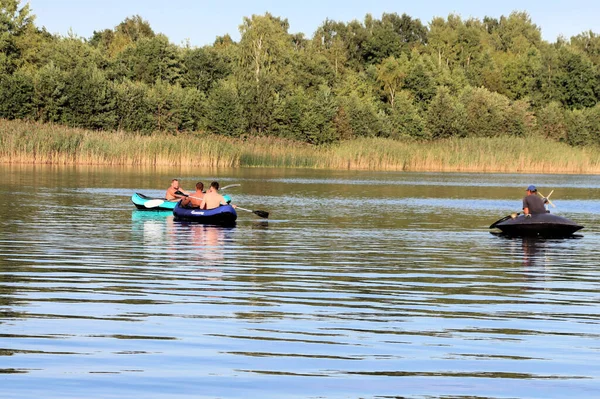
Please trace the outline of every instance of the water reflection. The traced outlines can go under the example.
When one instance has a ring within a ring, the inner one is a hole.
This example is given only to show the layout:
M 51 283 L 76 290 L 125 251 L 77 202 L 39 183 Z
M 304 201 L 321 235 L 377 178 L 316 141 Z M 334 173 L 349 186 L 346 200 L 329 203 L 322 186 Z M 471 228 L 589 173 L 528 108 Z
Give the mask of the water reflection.
M 600 397 L 600 372 L 590 366 L 598 356 L 598 304 L 600 254 L 597 249 L 600 206 L 581 213 L 586 229 L 584 240 L 503 239 L 487 234 L 491 214 L 504 212 L 505 188 L 481 188 L 498 177 L 469 175 L 334 174 L 335 185 L 327 180 L 328 172 L 253 170 L 231 182 L 243 182 L 235 201 L 248 207 L 273 210 L 276 216 L 265 220 L 243 213 L 234 228 L 175 222 L 170 212 L 135 211 L 129 200 L 132 187 L 161 187 L 170 175 L 116 173 L 107 178 L 74 172 L 67 177 L 28 175 L 14 181 L 37 182 L 46 199 L 44 209 L 26 195 L 18 208 L 8 202 L 0 211 L 0 224 L 5 234 L 0 239 L 0 370 L 5 397 L 90 397 L 150 396 L 157 399 L 195 396 L 236 398 L 251 392 L 251 397 L 478 397 L 483 398 L 544 397 Z M 572 201 L 599 195 L 572 190 Z M 370 181 L 372 175 L 378 181 L 367 189 L 352 181 Z M 462 182 L 454 187 L 436 183 L 443 178 Z M 402 181 L 430 181 L 432 185 L 401 185 Z M 3 198 L 9 198 L 14 184 L 8 184 Z
M 132 231 L 135 233 L 141 234 L 145 243 L 158 243 L 166 241 L 169 227 L 172 227 L 173 216 L 172 211 L 156 211 L 134 210 L 132 213 Z

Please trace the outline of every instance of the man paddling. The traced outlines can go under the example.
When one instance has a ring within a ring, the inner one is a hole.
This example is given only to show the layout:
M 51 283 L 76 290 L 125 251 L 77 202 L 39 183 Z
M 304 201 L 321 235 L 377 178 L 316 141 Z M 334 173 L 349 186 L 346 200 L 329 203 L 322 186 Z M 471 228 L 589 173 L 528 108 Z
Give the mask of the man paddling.
M 537 188 L 533 185 L 531 185 L 526 188 L 527 194 L 523 199 L 523 212 L 526 217 L 536 214 L 542 214 L 547 212 L 545 206 L 545 205 L 549 201 L 537 195 Z
M 190 195 L 182 199 L 181 206 L 185 206 L 189 207 L 198 208 L 201 206 L 204 195 L 204 185 L 201 181 L 196 184 L 196 191 Z
M 213 209 L 218 207 L 222 205 L 227 205 L 227 200 L 218 192 L 219 188 L 219 182 L 213 181 L 209 189 L 204 196 L 201 205 L 200 204 L 201 209 Z M 235 209 L 236 205 L 231 204 Z
M 185 194 L 190 194 L 180 188 L 178 179 L 173 179 L 171 183 L 171 185 L 167 190 L 165 196 L 165 198 L 169 201 L 177 201 L 184 197 L 184 195 L 179 194 L 175 193 L 178 191 L 181 192 Z

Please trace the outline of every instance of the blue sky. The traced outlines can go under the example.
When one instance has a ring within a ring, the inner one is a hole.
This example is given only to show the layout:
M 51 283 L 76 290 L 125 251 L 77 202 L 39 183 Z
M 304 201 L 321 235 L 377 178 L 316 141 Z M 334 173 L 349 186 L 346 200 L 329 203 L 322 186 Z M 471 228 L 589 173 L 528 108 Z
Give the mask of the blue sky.
M 193 47 L 212 44 L 215 38 L 228 33 L 237 41 L 239 37 L 238 28 L 244 17 L 267 12 L 289 20 L 291 33 L 304 32 L 309 38 L 325 19 L 347 22 L 356 19 L 362 22 L 367 12 L 379 19 L 384 12 L 401 14 L 405 13 L 427 25 L 435 16 L 447 17 L 451 13 L 456 13 L 464 19 L 473 17 L 481 20 L 484 16 L 499 17 L 514 11 L 524 11 L 529 14 L 533 22 L 542 29 L 542 37 L 553 43 L 560 34 L 567 38 L 588 30 L 600 34 L 600 0 L 543 1 L 539 0 L 470 1 L 424 0 L 399 1 L 387 0 L 305 0 L 301 1 L 277 0 L 226 0 L 220 1 L 182 0 L 28 0 L 36 17 L 36 26 L 45 26 L 50 33 L 65 35 L 71 30 L 80 37 L 90 38 L 95 30 L 112 29 L 127 17 L 137 14 L 149 22 L 155 32 L 165 34 L 173 44 L 181 44 L 188 39 Z

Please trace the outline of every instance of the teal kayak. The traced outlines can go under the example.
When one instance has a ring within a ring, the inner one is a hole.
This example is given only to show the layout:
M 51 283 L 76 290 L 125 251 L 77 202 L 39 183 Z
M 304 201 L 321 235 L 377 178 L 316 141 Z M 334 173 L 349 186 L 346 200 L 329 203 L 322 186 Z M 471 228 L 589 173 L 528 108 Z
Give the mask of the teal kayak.
M 140 193 L 134 193 L 131 198 L 132 203 L 135 205 L 137 209 L 144 210 L 173 210 L 178 202 L 179 201 L 169 201 L 164 198 L 160 198 L 150 197 Z

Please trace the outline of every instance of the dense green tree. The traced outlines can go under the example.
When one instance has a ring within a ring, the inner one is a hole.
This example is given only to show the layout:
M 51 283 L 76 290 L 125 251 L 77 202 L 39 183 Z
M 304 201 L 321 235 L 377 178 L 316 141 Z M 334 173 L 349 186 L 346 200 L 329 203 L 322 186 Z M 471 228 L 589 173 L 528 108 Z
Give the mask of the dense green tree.
M 156 35 L 155 37 L 149 38 L 143 38 L 139 40 L 133 45 L 129 46 L 118 55 L 116 61 L 116 65 L 118 76 L 132 80 L 140 81 L 149 84 L 153 84 L 158 81 L 171 84 L 178 82 L 181 74 L 181 61 L 178 48 L 170 43 L 165 35 Z
M 244 22 L 240 27 L 241 38 L 239 46 L 240 50 L 240 68 L 238 72 L 239 85 L 247 114 L 247 120 L 251 131 L 261 134 L 267 133 L 273 128 L 275 105 L 277 98 L 286 90 L 286 84 L 291 82 L 289 78 L 293 48 L 291 39 L 287 31 L 289 25 L 287 21 L 274 17 L 268 13 L 263 16 L 254 15 L 250 18 L 244 18 Z
M 34 93 L 33 76 L 28 72 L 24 70 L 18 70 L 14 73 L 9 75 L 0 75 L 0 117 L 8 119 L 28 119 L 33 117 L 33 101 Z
M 400 58 L 402 54 L 408 54 L 413 47 L 425 44 L 427 40 L 427 28 L 417 19 L 413 19 L 405 13 L 401 17 L 395 13 L 383 13 L 381 20 L 373 19 L 369 14 L 365 19 L 365 28 L 369 34 L 367 39 L 362 46 L 363 56 L 363 60 L 368 63 L 378 64 L 388 57 Z
M 29 2 L 22 7 L 19 0 L 0 0 L 0 73 L 11 73 L 18 67 L 21 62 L 21 50 L 18 45 L 18 38 L 24 35 L 33 25 L 34 17 L 30 11 Z
M 116 126 L 118 130 L 121 130 L 144 133 L 152 133 L 156 128 L 153 122 L 151 105 L 148 97 L 149 87 L 146 83 L 125 80 L 114 85 L 114 90 L 116 98 Z
M 559 99 L 565 107 L 572 108 L 579 108 L 592 107 L 598 102 L 599 86 L 597 67 L 594 66 L 586 55 L 575 51 L 567 47 L 560 47 L 558 54 L 560 72 L 554 76 L 554 84 L 558 90 Z
M 34 77 L 34 97 L 33 102 L 35 118 L 42 122 L 61 122 L 68 100 L 65 89 L 68 79 L 68 73 L 62 71 L 51 62 L 38 70 Z
M 541 30 L 537 25 L 533 24 L 529 16 L 526 12 L 520 12 L 514 11 L 507 17 L 501 16 L 496 26 L 491 29 L 490 36 L 490 40 L 497 50 L 507 52 L 518 54 L 522 54 L 526 53 L 533 47 L 539 47 L 541 40 Z
M 508 110 L 510 106 L 509 101 L 506 97 L 499 94 L 490 92 L 484 88 L 475 88 L 467 87 L 463 92 L 460 99 L 464 107 L 466 115 L 465 122 L 465 135 L 472 137 L 493 137 L 505 133 L 507 125 L 506 121 Z
M 538 110 L 536 114 L 537 126 L 537 130 L 538 134 L 544 137 L 560 141 L 565 140 L 567 135 L 567 129 L 565 117 L 565 111 L 558 102 L 554 101 L 544 107 Z
M 116 26 L 114 30 L 107 29 L 99 32 L 94 31 L 92 37 L 89 41 L 90 45 L 100 49 L 110 58 L 113 58 L 126 48 L 142 39 L 150 39 L 155 37 L 155 34 L 148 22 L 142 19 L 139 15 L 126 18 L 123 22 Z
M 590 30 L 589 30 L 571 38 L 571 45 L 576 48 L 585 53 L 589 58 L 597 67 L 600 66 L 600 35 L 597 34 Z
M 92 129 L 110 130 L 115 128 L 117 116 L 115 108 L 116 108 L 115 94 L 113 90 L 113 85 L 108 82 L 104 73 L 94 66 L 87 68 L 78 68 L 71 72 L 65 74 L 66 79 L 63 94 L 65 98 L 62 115 L 61 122 L 71 126 Z
M 247 133 L 247 128 L 248 124 L 244 116 L 244 105 L 235 84 L 232 80 L 225 79 L 218 82 L 211 91 L 207 99 L 206 114 L 206 127 L 209 132 L 225 136 L 240 137 Z
M 388 120 L 391 130 L 384 136 L 397 139 L 404 137 L 409 137 L 421 139 L 426 138 L 424 127 L 424 120 L 420 115 L 411 98 L 407 91 L 402 91 L 397 94 L 395 106 L 389 110 Z
M 404 81 L 404 88 L 411 92 L 413 100 L 421 109 L 425 109 L 436 93 L 435 72 L 436 68 L 434 63 L 429 55 L 424 55 L 413 53 L 412 57 L 408 65 L 407 75 Z
M 331 89 L 326 86 L 321 86 L 317 91 L 315 96 L 308 95 L 304 89 L 300 88 L 279 103 L 276 111 L 277 127 L 277 134 L 283 137 L 304 141 L 313 144 L 320 144 L 331 143 L 339 138 L 333 121 L 337 110 L 337 104 L 331 93 Z
M 464 106 L 456 97 L 451 94 L 449 89 L 444 86 L 439 86 L 435 97 L 434 97 L 426 114 L 425 126 L 429 137 L 436 139 L 455 137 L 464 137 L 466 134 L 466 114 Z
M 218 50 L 213 47 L 207 47 L 202 48 L 186 49 L 182 57 L 182 70 L 181 83 L 183 87 L 193 87 L 204 93 L 208 93 L 213 86 L 220 80 L 225 78 L 232 73 L 234 68 L 233 61 L 229 56 L 228 52 Z
M 381 64 L 377 65 L 377 79 L 381 84 L 383 89 L 384 95 L 389 102 L 391 108 L 394 108 L 396 95 L 404 86 L 408 74 L 409 64 L 408 57 L 404 54 L 398 59 L 392 56 L 387 58 L 381 62 Z
M 352 132 L 352 137 L 372 137 L 381 136 L 383 132 L 383 127 L 379 118 L 375 100 L 371 97 L 362 97 L 356 92 L 351 92 L 349 95 L 340 97 L 339 100 L 340 105 L 344 110 L 348 117 L 348 121 Z

